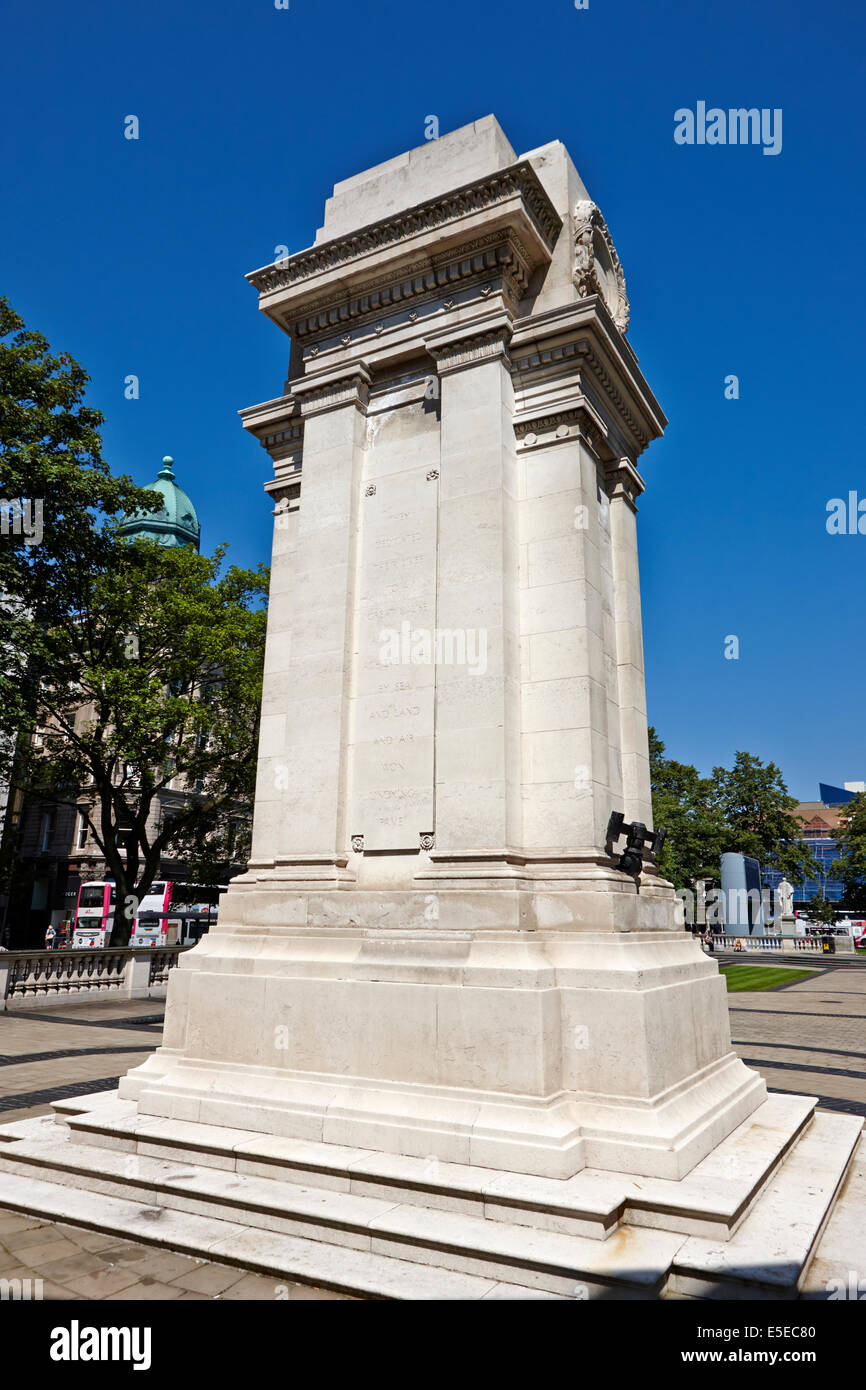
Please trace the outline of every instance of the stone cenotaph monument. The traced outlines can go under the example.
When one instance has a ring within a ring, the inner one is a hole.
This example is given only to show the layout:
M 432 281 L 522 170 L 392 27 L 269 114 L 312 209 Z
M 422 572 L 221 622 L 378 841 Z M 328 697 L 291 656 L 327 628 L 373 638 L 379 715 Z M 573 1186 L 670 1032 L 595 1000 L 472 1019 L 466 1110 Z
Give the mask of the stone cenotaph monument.
M 313 245 L 249 275 L 263 314 L 291 340 L 288 378 L 278 396 L 241 412 L 243 424 L 273 460 L 273 557 L 252 860 L 224 897 L 218 926 L 171 971 L 163 1045 L 107 1096 L 61 1105 L 73 1146 L 99 1144 L 126 1163 L 117 1191 L 130 1200 L 130 1153 L 138 1154 L 149 1203 L 188 1223 L 171 1243 L 197 1250 L 188 1222 L 224 1227 L 219 1257 L 364 1291 L 480 1298 L 496 1287 L 573 1295 L 575 1285 L 700 1292 L 746 1281 L 735 1238 L 789 1148 L 828 1174 L 813 1220 L 815 1239 L 860 1135 L 855 1116 L 814 1117 L 814 1099 L 777 1095 L 731 1049 L 725 981 L 677 917 L 674 893 L 645 851 L 640 873 L 625 873 L 607 830 L 612 813 L 652 825 L 636 526 L 640 457 L 667 424 L 626 337 L 630 315 L 623 270 L 605 221 L 559 141 L 518 156 L 491 116 L 336 185 Z M 11 1161 L 30 1134 L 0 1148 Z
M 586 1166 L 681 1178 L 765 1098 L 764 1083 L 731 1053 L 724 980 L 675 922 L 673 890 L 649 869 L 637 883 L 613 868 L 604 837 L 611 811 L 651 824 L 635 509 L 643 485 L 636 460 L 666 424 L 625 337 L 629 313 L 623 273 L 607 227 L 559 142 L 518 158 L 491 117 L 336 186 L 314 246 L 249 276 L 262 310 L 293 342 L 284 394 L 241 415 L 274 460 L 274 548 L 253 850 L 248 875 L 232 884 L 217 931 L 173 978 L 163 1049 L 120 1086 L 149 1113 L 260 1128 L 265 1132 L 564 1179 Z

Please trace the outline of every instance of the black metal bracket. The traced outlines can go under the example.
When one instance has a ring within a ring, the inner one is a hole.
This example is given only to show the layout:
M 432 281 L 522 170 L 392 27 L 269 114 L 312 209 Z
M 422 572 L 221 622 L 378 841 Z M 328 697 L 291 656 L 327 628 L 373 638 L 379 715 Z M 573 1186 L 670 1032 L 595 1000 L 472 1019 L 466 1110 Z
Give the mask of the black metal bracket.
M 614 859 L 616 852 L 614 847 L 617 840 L 624 835 L 626 839 L 626 848 L 614 866 L 618 870 L 633 877 L 638 877 L 642 871 L 644 850 L 657 859 L 667 835 L 666 829 L 648 830 L 645 824 L 638 822 L 625 823 L 623 813 L 612 811 L 606 833 L 608 851 Z

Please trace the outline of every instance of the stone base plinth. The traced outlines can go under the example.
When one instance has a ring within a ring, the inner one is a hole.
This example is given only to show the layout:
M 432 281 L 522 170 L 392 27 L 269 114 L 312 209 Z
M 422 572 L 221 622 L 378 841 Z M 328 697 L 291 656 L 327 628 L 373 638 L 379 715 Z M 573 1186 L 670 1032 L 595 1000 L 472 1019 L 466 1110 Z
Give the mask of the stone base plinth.
M 142 1115 L 248 1129 L 267 1134 L 563 1179 L 589 1167 L 670 1179 L 682 1178 L 766 1099 L 766 1085 L 731 1050 L 724 979 L 692 938 L 677 929 L 644 925 L 672 917 L 663 893 L 625 894 L 599 886 L 565 893 L 496 890 L 437 892 L 438 923 L 424 921 L 431 895 L 412 893 L 249 894 L 232 924 L 224 925 L 172 970 L 163 1047 L 121 1081 L 120 1097 L 136 1101 Z M 272 916 L 281 904 L 288 923 L 277 927 Z M 600 916 L 603 930 L 587 925 Z

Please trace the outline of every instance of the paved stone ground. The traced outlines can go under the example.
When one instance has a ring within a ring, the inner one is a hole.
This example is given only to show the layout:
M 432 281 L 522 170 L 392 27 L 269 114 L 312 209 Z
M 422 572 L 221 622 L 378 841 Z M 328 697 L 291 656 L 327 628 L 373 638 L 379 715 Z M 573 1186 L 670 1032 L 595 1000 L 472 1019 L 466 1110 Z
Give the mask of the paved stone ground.
M 346 1300 L 346 1296 L 304 1285 L 277 1281 L 229 1266 L 208 1262 L 95 1232 L 0 1210 L 0 1280 L 42 1280 L 41 1296 L 44 1300 L 161 1301 L 221 1300 Z M 39 1288 L 31 1282 L 31 1291 Z
M 837 964 L 809 963 L 816 973 L 799 983 L 769 992 L 731 994 L 729 1000 L 733 1041 L 740 1055 L 764 1075 L 771 1089 L 819 1096 L 822 1107 L 866 1116 L 866 959 Z M 42 1279 L 44 1298 L 122 1300 L 173 1299 L 341 1299 L 342 1295 L 297 1284 L 279 1284 L 268 1278 L 108 1236 L 0 1210 L 0 1279 Z M 99 1001 L 41 1010 L 35 1007 L 0 1014 L 0 1123 L 49 1113 L 52 1100 L 113 1087 L 125 1072 L 159 1044 L 164 1006 L 156 1001 Z M 718 963 L 743 963 L 740 956 L 723 956 Z M 806 968 L 806 963 L 774 960 L 771 965 L 792 964 Z
M 739 1056 L 763 1075 L 772 1090 L 815 1095 L 823 1108 L 866 1117 L 866 959 L 858 958 L 850 963 L 835 965 L 814 964 L 815 974 L 797 983 L 768 992 L 744 992 L 729 995 L 732 1039 Z M 724 957 L 719 963 L 742 963 L 742 957 Z M 796 968 L 807 968 L 807 963 L 784 961 Z M 784 963 L 774 959 L 776 967 Z
M 43 1279 L 43 1299 L 132 1300 L 256 1300 L 289 1299 L 340 1300 L 347 1296 L 300 1284 L 288 1283 L 86 1230 L 39 1220 L 0 1209 L 0 1279 Z M 160 1044 L 164 1007 L 160 1001 L 103 1000 L 39 1009 L 35 1007 L 0 1013 L 0 1124 L 51 1112 L 51 1101 L 114 1087 L 121 1076 Z
M 52 1112 L 50 1102 L 115 1086 L 119 1078 L 160 1045 L 165 1002 L 156 1000 L 130 1001 L 103 999 L 39 1009 L 36 1004 L 0 1013 L 0 1124 Z

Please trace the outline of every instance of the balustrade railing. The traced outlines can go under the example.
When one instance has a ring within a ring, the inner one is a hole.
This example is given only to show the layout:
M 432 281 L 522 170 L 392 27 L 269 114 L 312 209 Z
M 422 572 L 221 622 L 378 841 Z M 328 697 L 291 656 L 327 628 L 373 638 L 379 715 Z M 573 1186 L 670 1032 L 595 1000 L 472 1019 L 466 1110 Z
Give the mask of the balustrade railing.
M 82 996 L 144 997 L 153 987 L 167 983 L 169 970 L 176 965 L 179 957 L 189 946 L 154 948 L 116 948 L 15 951 L 0 951 L 0 1001 L 29 998 L 41 1000 Z
M 167 983 L 169 970 L 177 964 L 178 948 L 166 948 L 164 949 L 153 949 L 149 955 L 149 984 Z
M 797 953 L 814 954 L 825 954 L 824 939 L 820 936 L 785 936 L 768 934 L 763 936 L 755 936 L 712 933 L 712 942 L 715 950 L 755 953 L 773 952 L 779 954 Z M 854 949 L 852 939 L 846 936 L 833 937 L 834 953 L 853 954 Z

